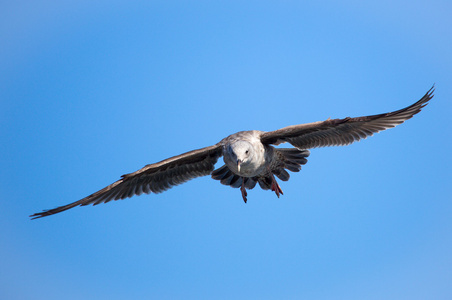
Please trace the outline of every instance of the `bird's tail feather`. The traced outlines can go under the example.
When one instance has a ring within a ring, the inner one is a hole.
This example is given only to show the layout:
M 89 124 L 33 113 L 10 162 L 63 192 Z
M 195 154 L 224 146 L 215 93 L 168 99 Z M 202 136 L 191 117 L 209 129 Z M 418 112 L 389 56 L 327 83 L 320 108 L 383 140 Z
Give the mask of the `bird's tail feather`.
M 255 186 L 257 182 L 252 178 L 245 177 L 245 178 L 242 177 L 233 173 L 227 166 L 228 165 L 224 165 L 218 169 L 214 170 L 211 175 L 212 178 L 216 180 L 220 180 L 221 184 L 228 185 L 234 188 L 239 188 L 242 184 L 242 183 L 244 179 L 245 187 L 248 189 L 253 189 Z

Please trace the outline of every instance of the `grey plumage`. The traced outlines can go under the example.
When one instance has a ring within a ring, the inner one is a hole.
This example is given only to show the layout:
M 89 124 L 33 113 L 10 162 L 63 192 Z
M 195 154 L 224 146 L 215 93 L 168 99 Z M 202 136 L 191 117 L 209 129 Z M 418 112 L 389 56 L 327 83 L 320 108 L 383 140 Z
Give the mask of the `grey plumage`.
M 232 187 L 241 189 L 243 200 L 247 201 L 247 190 L 253 189 L 258 182 L 261 188 L 265 190 L 271 189 L 279 197 L 282 191 L 274 176 L 286 182 L 290 176 L 287 171 L 296 172 L 301 171 L 301 165 L 307 164 L 307 158 L 310 154 L 308 149 L 319 147 L 347 145 L 365 138 L 383 130 L 394 127 L 411 118 L 423 108 L 433 96 L 433 86 L 419 101 L 403 109 L 388 113 L 354 118 L 334 119 L 329 119 L 325 121 L 290 126 L 270 132 L 266 132 L 254 130 L 235 133 L 225 138 L 215 145 L 195 150 L 169 158 L 157 163 L 147 165 L 138 171 L 124 175 L 116 182 L 76 202 L 31 215 L 33 219 L 55 214 L 77 206 L 94 205 L 127 198 L 145 193 L 160 193 L 194 178 L 211 174 L 212 178 Z M 222 155 L 226 164 L 214 171 L 214 166 Z M 297 148 L 276 148 L 272 146 L 287 142 Z

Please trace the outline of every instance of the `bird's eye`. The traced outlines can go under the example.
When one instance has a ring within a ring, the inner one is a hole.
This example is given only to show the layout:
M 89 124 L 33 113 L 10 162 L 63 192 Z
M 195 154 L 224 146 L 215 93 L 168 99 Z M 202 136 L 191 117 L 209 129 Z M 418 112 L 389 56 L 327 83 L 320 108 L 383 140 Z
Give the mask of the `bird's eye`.
M 249 152 L 249 150 L 247 150 L 246 149 L 245 154 L 248 154 Z

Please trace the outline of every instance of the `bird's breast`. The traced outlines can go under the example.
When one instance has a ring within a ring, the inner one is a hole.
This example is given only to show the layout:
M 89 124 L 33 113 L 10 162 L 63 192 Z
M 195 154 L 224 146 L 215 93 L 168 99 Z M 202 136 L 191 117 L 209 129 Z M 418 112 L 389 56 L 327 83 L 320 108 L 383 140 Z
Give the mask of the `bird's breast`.
M 234 173 L 240 176 L 245 177 L 252 177 L 260 175 L 261 173 L 265 171 L 265 162 L 260 162 L 256 160 L 252 160 L 246 163 L 242 163 L 240 166 L 240 170 L 239 170 L 236 162 L 229 160 L 228 160 L 225 155 L 224 160 L 229 169 Z
M 239 170 L 236 159 L 227 154 L 225 154 L 223 158 L 225 163 L 231 171 L 237 175 L 244 177 L 252 177 L 260 175 L 266 171 L 268 163 L 266 159 L 265 151 L 263 147 L 254 153 L 252 158 L 249 160 L 240 164 L 240 170 Z

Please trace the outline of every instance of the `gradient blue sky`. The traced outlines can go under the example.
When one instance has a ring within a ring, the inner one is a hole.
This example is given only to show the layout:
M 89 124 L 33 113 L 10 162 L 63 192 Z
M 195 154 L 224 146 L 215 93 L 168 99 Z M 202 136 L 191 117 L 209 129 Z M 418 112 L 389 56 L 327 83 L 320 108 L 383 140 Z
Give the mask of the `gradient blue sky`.
M 2 198 L 0 202 L 0 299 L 452 299 L 452 194 L 451 190 L 452 6 L 450 1 L 254 1 L 17 1 L 1 3 L 0 14 L 0 187 Z M 119 176 L 168 157 L 216 143 L 228 134 L 249 129 L 272 130 L 289 125 L 342 117 L 375 114 L 403 108 L 421 97 L 436 82 L 436 98 L 417 116 L 400 126 L 348 147 L 313 149 L 307 166 L 281 185 L 285 194 L 279 199 L 272 193 L 255 188 L 249 192 L 248 205 L 243 203 L 239 190 L 226 187 L 205 176 L 158 195 L 146 195 L 94 207 L 81 207 L 47 218 L 29 221 L 28 214 L 73 202 L 117 180 Z

